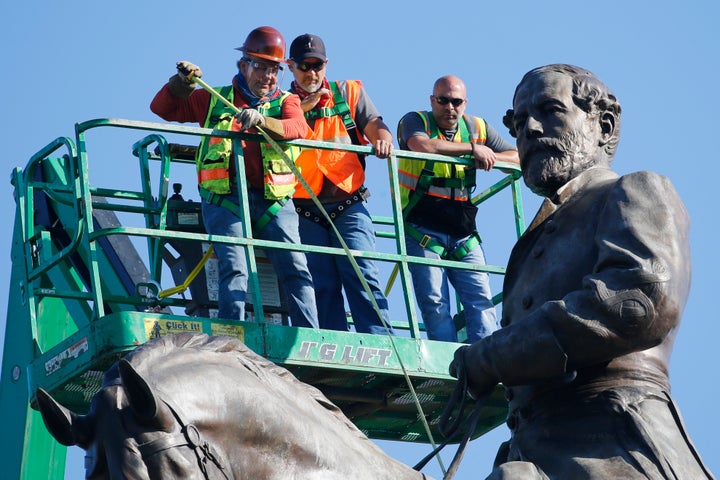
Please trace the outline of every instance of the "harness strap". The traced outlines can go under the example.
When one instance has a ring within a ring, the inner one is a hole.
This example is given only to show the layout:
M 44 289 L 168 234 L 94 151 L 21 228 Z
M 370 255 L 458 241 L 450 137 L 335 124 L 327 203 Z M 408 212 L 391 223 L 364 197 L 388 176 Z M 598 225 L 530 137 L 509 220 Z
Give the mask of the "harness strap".
M 292 193 L 281 199 L 274 201 L 256 221 L 252 222 L 253 232 L 258 233 L 276 216 L 279 211 L 288 201 L 292 197 Z M 233 213 L 238 217 L 242 216 L 240 207 L 229 199 L 226 195 L 220 195 L 203 188 L 199 188 L 201 198 L 214 205 L 225 208 Z
M 333 221 L 345 212 L 345 210 L 354 204 L 367 199 L 370 195 L 369 190 L 364 186 L 362 186 L 349 198 L 341 202 L 333 209 L 327 212 L 329 217 Z M 329 222 L 324 218 L 316 214 L 309 209 L 299 205 L 295 204 L 295 209 L 300 217 L 318 224 L 328 229 L 330 228 Z
M 219 472 L 225 480 L 230 480 L 229 471 L 214 447 L 204 440 L 196 426 L 191 423 L 186 423 L 179 409 L 166 399 L 160 399 L 166 404 L 181 427 L 181 431 L 174 433 L 167 433 L 162 437 L 140 445 L 137 448 L 143 459 L 171 448 L 178 447 L 187 447 L 192 449 L 195 454 L 199 467 L 205 479 L 209 480 L 218 477 L 209 473 L 207 467 L 210 461 L 216 466 Z
M 475 181 L 476 180 L 472 179 L 466 182 L 466 177 L 462 178 L 443 178 L 435 177 L 431 179 L 430 185 L 438 187 L 456 189 L 461 189 L 475 186 Z
M 213 248 L 211 244 L 200 261 L 187 276 L 185 281 L 174 287 L 157 292 L 157 298 L 160 299 L 168 297 L 175 294 L 185 292 L 207 262 L 213 253 Z
M 137 446 L 139 452 L 143 458 L 149 457 L 153 455 L 169 449 L 171 448 L 185 446 L 191 446 L 183 431 L 175 434 L 167 434 L 167 436 L 161 437 Z
M 305 113 L 305 118 L 309 120 L 316 120 L 322 118 L 331 117 L 336 115 L 340 116 L 343 123 L 353 145 L 363 146 L 361 139 L 362 134 L 354 121 L 348 104 L 342 95 L 338 82 L 330 82 L 331 91 L 333 95 L 334 107 L 317 107 Z M 364 171 L 365 169 L 365 154 L 357 153 L 356 154 Z
M 315 120 L 319 118 L 330 117 L 336 115 L 340 116 L 346 129 L 349 131 L 356 128 L 356 125 L 352 117 L 349 106 L 343 97 L 336 81 L 329 84 L 333 95 L 334 107 L 320 107 L 305 113 L 305 117 L 310 120 Z
M 411 211 L 432 186 L 455 189 L 460 189 L 467 188 L 469 197 L 471 187 L 475 187 L 475 176 L 474 172 L 470 177 L 459 178 L 455 177 L 446 178 L 442 177 L 437 177 L 434 171 L 435 162 L 431 160 L 427 160 L 424 165 L 415 187 L 409 194 L 408 202 L 403 211 L 403 218 L 407 219 Z M 474 120 L 463 114 L 463 122 L 458 122 L 458 133 L 462 143 L 471 143 L 475 141 L 470 128 L 474 125 Z M 417 112 L 420 116 L 424 123 L 428 134 L 432 138 L 440 138 L 439 129 L 432 115 L 427 115 L 421 112 Z M 400 138 L 400 125 L 398 125 L 398 138 Z M 455 166 L 452 171 L 455 172 Z
M 418 179 L 415 189 L 410 192 L 408 203 L 403 210 L 403 218 L 406 220 L 412 210 L 426 192 L 428 191 L 434 177 L 434 161 L 428 160 L 425 164 Z
M 452 250 L 448 250 L 447 246 L 435 240 L 431 237 L 421 232 L 410 224 L 406 222 L 405 227 L 406 234 L 418 242 L 422 247 L 432 251 L 438 255 L 443 259 L 461 260 L 475 248 L 482 243 L 481 237 L 477 231 L 473 232 L 465 242 Z

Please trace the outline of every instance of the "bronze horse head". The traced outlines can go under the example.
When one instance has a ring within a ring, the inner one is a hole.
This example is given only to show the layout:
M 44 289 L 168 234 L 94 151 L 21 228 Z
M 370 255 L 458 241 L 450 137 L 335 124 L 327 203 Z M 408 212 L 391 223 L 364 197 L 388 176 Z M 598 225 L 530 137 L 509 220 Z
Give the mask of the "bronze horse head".
M 299 381 L 286 370 L 254 353 L 237 339 L 194 334 L 168 335 L 138 347 L 109 370 L 103 380 L 103 387 L 93 398 L 87 415 L 75 414 L 59 404 L 41 389 L 37 394 L 38 404 L 48 430 L 62 445 L 78 445 L 86 451 L 86 479 L 142 480 L 172 478 L 197 479 L 332 479 L 360 477 L 378 479 L 424 479 L 424 475 L 389 457 L 352 424 L 333 403 L 315 388 Z

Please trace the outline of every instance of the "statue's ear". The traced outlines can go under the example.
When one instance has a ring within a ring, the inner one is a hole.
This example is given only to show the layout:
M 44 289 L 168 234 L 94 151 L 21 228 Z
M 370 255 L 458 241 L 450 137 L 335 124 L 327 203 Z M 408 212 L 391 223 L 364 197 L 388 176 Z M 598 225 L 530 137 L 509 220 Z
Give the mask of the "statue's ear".
M 172 413 L 161 399 L 157 396 L 152 388 L 127 360 L 121 359 L 118 365 L 119 373 L 122 380 L 123 390 L 128 398 L 131 409 L 140 423 L 153 425 L 165 430 L 169 430 L 175 422 Z
M 72 446 L 77 445 L 85 449 L 89 446 L 92 436 L 92 432 L 89 427 L 89 422 L 83 421 L 85 417 L 75 414 L 60 404 L 42 388 L 38 388 L 36 392 L 37 404 L 46 427 L 52 436 L 61 444 L 67 446 Z
M 601 144 L 603 145 L 608 143 L 613 136 L 615 132 L 616 124 L 616 117 L 610 112 L 605 111 L 600 117 L 601 137 Z

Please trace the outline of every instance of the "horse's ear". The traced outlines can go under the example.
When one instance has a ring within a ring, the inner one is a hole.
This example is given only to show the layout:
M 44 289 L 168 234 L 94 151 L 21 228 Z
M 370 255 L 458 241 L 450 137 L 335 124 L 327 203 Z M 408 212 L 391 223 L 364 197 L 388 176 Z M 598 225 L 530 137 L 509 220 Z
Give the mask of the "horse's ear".
M 128 398 L 132 411 L 141 423 L 157 425 L 162 428 L 171 426 L 175 423 L 172 414 L 164 403 L 157 397 L 152 388 L 127 360 L 121 359 L 118 365 L 119 373 L 122 380 L 123 388 Z
M 84 417 L 77 415 L 57 402 L 51 395 L 41 388 L 38 388 L 36 392 L 37 404 L 46 427 L 52 436 L 61 444 L 67 446 L 72 446 L 77 445 L 85 449 L 89 444 L 92 437 L 92 433 L 88 428 L 88 422 L 82 421 Z

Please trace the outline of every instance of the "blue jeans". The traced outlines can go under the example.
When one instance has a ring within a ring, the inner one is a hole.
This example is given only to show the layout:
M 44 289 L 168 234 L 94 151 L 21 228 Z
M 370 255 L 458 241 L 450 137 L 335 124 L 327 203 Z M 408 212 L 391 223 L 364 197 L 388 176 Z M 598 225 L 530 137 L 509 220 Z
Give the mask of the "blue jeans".
M 450 297 L 448 283 L 452 284 L 459 298 L 465 314 L 468 342 L 472 343 L 490 334 L 497 329 L 497 320 L 487 273 L 468 270 L 461 270 L 414 264 L 410 264 L 410 268 L 415 292 L 428 339 L 457 342 L 458 339 L 450 309 Z M 455 237 L 412 224 L 418 231 L 431 237 L 436 241 L 452 249 L 460 246 L 470 237 Z M 440 259 L 439 255 L 421 246 L 418 241 L 406 235 L 407 255 L 436 259 Z M 483 249 L 478 245 L 467 254 L 461 261 L 467 263 L 485 265 Z
M 297 326 L 317 328 L 317 311 L 312 280 L 305 255 L 301 252 L 277 249 L 265 249 L 266 254 L 272 265 L 285 293 L 292 325 Z M 217 255 L 219 272 L 218 313 L 219 318 L 244 320 L 248 277 L 246 251 L 244 246 L 215 243 L 213 247 Z M 253 232 L 253 236 L 260 239 L 299 244 L 298 219 L 293 203 L 289 200 L 260 232 Z M 202 205 L 203 220 L 207 232 L 212 235 L 242 237 L 242 222 L 238 216 L 226 208 L 211 204 L 203 200 Z M 249 189 L 249 206 L 251 218 L 255 221 L 265 212 L 272 202 L 265 199 L 262 192 Z M 237 187 L 226 197 L 237 204 Z
M 342 289 L 344 288 L 356 331 L 363 333 L 386 334 L 386 330 L 372 304 L 349 260 L 343 256 L 312 253 L 307 255 L 309 268 L 313 276 L 320 328 L 347 331 L 349 327 L 345 313 Z M 355 250 L 375 251 L 375 240 L 374 229 L 370 215 L 362 202 L 357 202 L 346 208 L 333 222 L 349 248 Z M 383 318 L 389 327 L 390 323 L 387 300 L 380 285 L 378 268 L 374 261 L 355 256 L 359 268 L 370 288 Z M 300 236 L 304 244 L 342 248 L 333 230 L 308 219 L 300 218 Z M 315 205 L 308 205 L 304 207 L 314 215 L 322 215 Z M 339 203 L 328 203 L 323 205 L 328 212 L 333 210 Z

